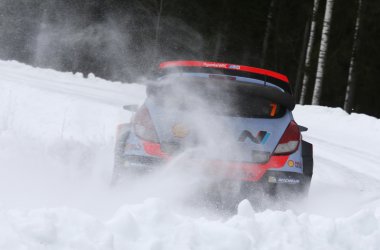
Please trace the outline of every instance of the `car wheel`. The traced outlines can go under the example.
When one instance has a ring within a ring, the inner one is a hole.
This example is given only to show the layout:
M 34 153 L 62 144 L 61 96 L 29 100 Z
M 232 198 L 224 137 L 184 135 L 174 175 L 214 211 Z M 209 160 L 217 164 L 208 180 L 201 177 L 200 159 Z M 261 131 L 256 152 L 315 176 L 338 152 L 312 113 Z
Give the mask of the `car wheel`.
M 123 154 L 125 149 L 126 141 L 128 138 L 130 130 L 130 124 L 123 124 L 119 125 L 118 130 L 116 137 L 114 152 L 114 161 L 112 179 L 112 184 L 116 183 L 122 174 L 124 167 L 124 163 Z

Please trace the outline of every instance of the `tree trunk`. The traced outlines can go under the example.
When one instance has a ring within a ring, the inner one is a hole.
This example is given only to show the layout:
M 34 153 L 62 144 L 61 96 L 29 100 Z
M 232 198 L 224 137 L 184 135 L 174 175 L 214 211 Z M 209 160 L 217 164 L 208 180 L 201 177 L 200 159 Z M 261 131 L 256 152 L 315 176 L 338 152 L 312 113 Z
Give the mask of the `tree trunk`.
M 296 100 L 298 101 L 299 99 L 301 84 L 302 73 L 304 69 L 305 56 L 306 52 L 307 42 L 308 34 L 309 30 L 310 20 L 308 20 L 305 27 L 304 35 L 302 45 L 302 49 L 300 53 L 299 61 L 297 69 L 296 84 L 295 82 L 294 95 Z
M 218 61 L 219 56 L 222 43 L 222 38 L 223 34 L 222 33 L 220 28 L 216 36 L 215 41 L 215 45 L 213 55 L 213 59 L 214 61 Z
M 223 0 L 225 1 L 220 1 L 224 9 L 224 13 L 220 13 L 220 17 L 218 19 L 218 31 L 216 35 L 214 45 L 215 43 L 212 59 L 213 57 L 213 61 L 218 61 L 220 57 L 220 53 L 224 50 L 224 45 L 226 38 L 226 34 L 228 34 L 228 22 L 226 22 L 230 16 L 230 10 L 227 3 L 229 1 Z
M 351 55 L 347 86 L 346 91 L 344 106 L 344 110 L 349 113 L 351 113 L 352 109 L 354 96 L 356 87 L 356 63 L 357 53 L 359 46 L 360 41 L 359 34 L 361 20 L 362 0 L 358 0 L 356 23 L 355 24 L 355 28 L 353 40 L 353 45 Z
M 263 41 L 261 59 L 261 66 L 263 69 L 266 65 L 267 61 L 267 54 L 269 42 L 270 35 L 272 30 L 273 30 L 273 14 L 275 5 L 277 0 L 271 0 L 271 1 L 267 17 L 267 21 L 266 28 Z
M 322 91 L 323 77 L 324 76 L 325 62 L 328 46 L 330 26 L 331 20 L 334 1 L 335 0 L 327 0 L 326 2 L 326 6 L 324 18 L 320 48 L 319 54 L 317 71 L 315 84 L 313 93 L 312 104 L 315 105 L 319 105 Z
M 160 1 L 157 17 L 155 32 L 155 36 L 156 44 L 158 44 L 159 36 L 160 25 L 161 17 L 163 6 L 163 0 L 160 0 Z
M 302 84 L 302 88 L 300 98 L 300 104 L 304 105 L 308 88 L 309 83 L 311 56 L 314 47 L 315 33 L 316 26 L 317 20 L 317 14 L 319 6 L 319 0 L 314 0 L 312 19 L 308 44 L 306 53 L 305 64 L 303 80 Z
M 156 24 L 155 31 L 154 51 L 154 60 L 156 64 L 159 56 L 159 38 L 160 32 L 161 16 L 163 8 L 163 0 L 159 0 L 159 8 L 158 8 Z

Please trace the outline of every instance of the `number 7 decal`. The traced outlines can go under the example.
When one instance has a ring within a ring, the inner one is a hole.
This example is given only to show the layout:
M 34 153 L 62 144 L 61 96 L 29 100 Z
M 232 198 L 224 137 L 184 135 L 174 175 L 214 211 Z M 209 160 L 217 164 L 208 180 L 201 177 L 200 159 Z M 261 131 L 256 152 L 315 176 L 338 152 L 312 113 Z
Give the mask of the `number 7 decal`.
M 273 117 L 275 116 L 277 108 L 277 104 L 272 103 L 273 104 L 270 104 L 271 107 L 271 111 L 270 116 Z

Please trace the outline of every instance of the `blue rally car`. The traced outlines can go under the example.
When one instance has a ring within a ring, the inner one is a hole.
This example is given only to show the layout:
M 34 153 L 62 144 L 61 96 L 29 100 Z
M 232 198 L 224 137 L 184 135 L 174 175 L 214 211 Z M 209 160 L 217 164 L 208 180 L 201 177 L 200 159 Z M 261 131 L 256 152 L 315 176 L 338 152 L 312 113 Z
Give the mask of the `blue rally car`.
M 221 169 L 225 178 L 239 181 L 241 185 L 241 195 L 249 196 L 259 189 L 274 197 L 285 190 L 289 193 L 307 194 L 313 171 L 313 161 L 312 144 L 302 140 L 301 132 L 308 129 L 296 124 L 291 112 L 296 107 L 287 76 L 272 71 L 248 66 L 215 62 L 193 61 L 168 61 L 160 64 L 159 75 L 156 80 L 147 83 L 147 97 L 143 105 L 139 107 L 131 105 L 125 107 L 125 109 L 135 112 L 130 123 L 120 125 L 118 129 L 115 156 L 114 174 L 116 179 L 124 170 L 142 172 L 158 168 L 185 151 L 191 149 L 201 149 L 192 151 L 194 161 L 201 159 L 206 166 L 214 171 Z

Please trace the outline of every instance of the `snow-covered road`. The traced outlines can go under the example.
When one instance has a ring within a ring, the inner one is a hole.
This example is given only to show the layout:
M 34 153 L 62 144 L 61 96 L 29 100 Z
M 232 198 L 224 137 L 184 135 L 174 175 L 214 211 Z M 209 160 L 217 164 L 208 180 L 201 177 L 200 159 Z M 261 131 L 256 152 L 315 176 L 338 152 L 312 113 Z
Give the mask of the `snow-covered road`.
M 112 187 L 108 184 L 112 167 L 115 127 L 122 121 L 128 120 L 130 114 L 120 107 L 125 104 L 141 103 L 145 94 L 144 88 L 136 84 L 113 83 L 94 77 L 84 78 L 79 74 L 63 73 L 45 69 L 38 69 L 15 62 L 0 61 L 0 249 L 177 249 L 380 249 L 380 132 L 380 120 L 360 114 L 348 115 L 340 109 L 308 106 L 297 106 L 294 113 L 297 122 L 310 128 L 303 136 L 315 146 L 315 167 L 309 200 L 286 211 L 270 210 L 255 212 L 246 201 L 241 202 L 237 215 L 227 216 L 200 206 L 186 204 L 182 198 L 193 186 L 191 181 L 178 181 L 178 175 L 155 176 L 139 181 Z

